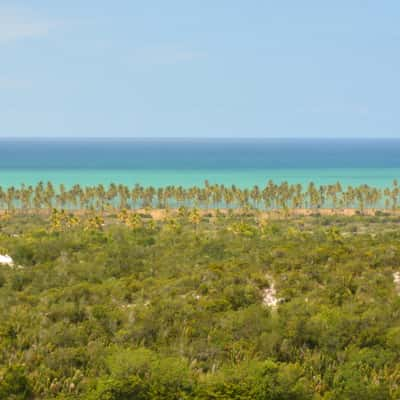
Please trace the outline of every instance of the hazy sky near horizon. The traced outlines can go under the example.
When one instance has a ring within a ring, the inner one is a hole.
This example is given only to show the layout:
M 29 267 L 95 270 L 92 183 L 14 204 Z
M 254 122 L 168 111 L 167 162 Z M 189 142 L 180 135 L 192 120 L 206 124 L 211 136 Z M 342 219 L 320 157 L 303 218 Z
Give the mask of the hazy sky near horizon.
M 82 137 L 309 137 L 400 137 L 400 2 L 395 0 L 280 1 L 256 0 L 155 0 L 149 1 L 107 0 L 0 0 L 0 137 Z

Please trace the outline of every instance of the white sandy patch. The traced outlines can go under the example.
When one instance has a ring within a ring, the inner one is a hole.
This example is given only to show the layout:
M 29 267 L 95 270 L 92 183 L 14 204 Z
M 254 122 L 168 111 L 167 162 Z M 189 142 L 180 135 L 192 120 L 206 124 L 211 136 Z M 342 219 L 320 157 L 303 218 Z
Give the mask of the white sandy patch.
M 127 308 L 127 309 L 136 307 L 136 304 L 132 304 L 130 303 L 128 304 L 122 304 L 121 307 L 123 308 Z
M 393 274 L 393 278 L 394 284 L 395 282 L 396 289 L 400 296 L 400 272 L 396 272 L 394 273 Z
M 13 261 L 11 257 L 8 255 L 1 255 L 0 253 L 0 264 L 12 266 L 13 265 Z
M 270 307 L 275 308 L 281 300 L 280 298 L 277 298 L 276 293 L 275 285 L 273 281 L 272 280 L 270 287 L 263 290 L 263 305 Z

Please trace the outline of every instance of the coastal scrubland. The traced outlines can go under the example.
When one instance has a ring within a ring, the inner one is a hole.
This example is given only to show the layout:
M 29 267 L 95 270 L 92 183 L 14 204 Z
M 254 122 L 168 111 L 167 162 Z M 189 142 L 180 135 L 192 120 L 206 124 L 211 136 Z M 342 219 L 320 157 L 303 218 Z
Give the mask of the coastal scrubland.
M 55 209 L 48 213 L 7 212 L 0 215 L 0 254 L 9 256 L 13 262 L 0 266 L 0 399 L 149 399 L 255 399 L 264 400 L 297 399 L 398 399 L 400 395 L 400 301 L 399 293 L 400 251 L 399 217 L 386 215 L 325 216 L 315 213 L 309 216 L 279 214 L 278 218 L 265 219 L 261 211 L 245 209 L 235 212 L 203 211 L 182 207 L 156 220 L 146 209 L 139 212 L 123 209 L 106 213 L 92 210 L 76 213 Z

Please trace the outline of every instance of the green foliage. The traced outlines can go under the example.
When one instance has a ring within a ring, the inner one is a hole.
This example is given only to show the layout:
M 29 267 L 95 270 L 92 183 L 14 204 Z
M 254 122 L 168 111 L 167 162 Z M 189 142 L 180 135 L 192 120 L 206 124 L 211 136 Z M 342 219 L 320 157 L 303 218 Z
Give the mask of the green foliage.
M 133 399 L 138 400 L 145 400 L 149 399 L 149 391 L 147 387 L 140 378 L 133 376 L 125 379 L 107 378 L 101 378 L 98 383 L 96 390 L 88 396 L 88 399 L 99 400 L 129 400 Z
M 0 399 L 17 400 L 27 400 L 32 398 L 32 392 L 31 387 L 27 378 L 23 366 L 13 366 L 5 369 L 5 371 L 0 371 Z
M 287 219 L 260 220 L 256 211 L 202 216 L 200 211 L 181 208 L 178 216 L 159 221 L 137 213 L 131 219 L 128 211 L 112 216 L 82 215 L 72 225 L 69 214 L 54 212 L 49 216 L 10 216 L 0 227 L 0 244 L 14 260 L 14 266 L 0 266 L 0 399 L 72 399 L 207 400 L 212 399 L 297 400 L 400 399 L 400 296 L 392 275 L 400 269 L 398 219 L 386 216 L 324 217 L 299 217 Z M 267 297 L 273 294 L 278 298 L 275 305 L 268 304 Z

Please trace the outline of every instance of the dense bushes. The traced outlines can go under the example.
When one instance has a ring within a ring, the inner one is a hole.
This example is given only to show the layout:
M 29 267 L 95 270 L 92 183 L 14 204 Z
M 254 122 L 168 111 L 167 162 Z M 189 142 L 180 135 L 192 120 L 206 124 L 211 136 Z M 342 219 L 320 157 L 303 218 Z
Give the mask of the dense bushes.
M 385 217 L 323 217 L 313 217 L 285 220 L 261 221 L 258 214 L 195 217 L 183 212 L 162 222 L 140 217 L 119 219 L 109 216 L 99 225 L 92 215 L 80 218 L 72 225 L 59 225 L 38 216 L 14 216 L 0 223 L 0 247 L 12 256 L 15 262 L 14 267 L 0 266 L 0 399 L 150 399 L 193 399 L 197 400 L 220 399 L 291 400 L 314 399 L 396 399 L 400 397 L 400 299 L 393 281 L 393 273 L 400 268 L 400 251 L 396 220 Z M 276 287 L 278 307 L 264 305 L 266 292 Z

